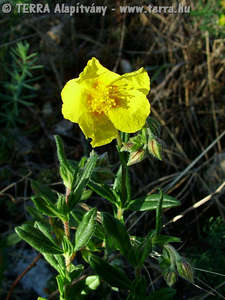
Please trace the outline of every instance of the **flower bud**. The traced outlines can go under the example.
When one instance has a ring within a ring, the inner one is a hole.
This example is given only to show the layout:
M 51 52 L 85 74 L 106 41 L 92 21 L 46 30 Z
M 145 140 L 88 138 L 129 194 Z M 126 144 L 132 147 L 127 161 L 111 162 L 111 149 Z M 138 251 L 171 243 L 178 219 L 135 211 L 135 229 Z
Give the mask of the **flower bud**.
M 193 282 L 193 271 L 192 267 L 189 262 L 187 262 L 183 257 L 178 261 L 176 261 L 177 270 L 180 276 L 185 279 L 191 282 Z
M 166 281 L 166 282 L 170 287 L 176 283 L 177 279 L 177 273 L 172 269 L 171 269 L 167 272 L 165 272 L 163 276 L 165 281 Z
M 145 158 L 145 151 L 142 149 L 138 149 L 140 150 L 130 153 L 129 158 L 127 165 L 128 166 L 130 166 L 140 162 Z
M 124 143 L 123 144 L 123 145 L 120 150 L 121 152 L 125 151 L 126 152 L 132 152 L 132 151 L 134 144 L 135 143 L 133 143 L 129 141 L 130 142 Z
M 149 153 L 155 157 L 160 160 L 162 160 L 162 145 L 155 139 L 149 139 L 148 144 L 148 149 Z

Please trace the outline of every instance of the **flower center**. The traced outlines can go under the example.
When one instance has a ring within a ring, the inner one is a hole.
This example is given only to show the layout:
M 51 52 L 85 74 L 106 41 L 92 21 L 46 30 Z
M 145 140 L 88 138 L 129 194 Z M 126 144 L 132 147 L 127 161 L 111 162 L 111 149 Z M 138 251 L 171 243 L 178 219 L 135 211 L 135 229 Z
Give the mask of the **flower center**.
M 89 111 L 95 113 L 99 114 L 104 113 L 106 114 L 109 110 L 118 106 L 119 102 L 119 95 L 117 89 L 117 87 L 113 86 L 107 86 L 102 82 L 100 80 L 96 80 L 92 86 L 92 89 L 91 89 L 87 99 Z

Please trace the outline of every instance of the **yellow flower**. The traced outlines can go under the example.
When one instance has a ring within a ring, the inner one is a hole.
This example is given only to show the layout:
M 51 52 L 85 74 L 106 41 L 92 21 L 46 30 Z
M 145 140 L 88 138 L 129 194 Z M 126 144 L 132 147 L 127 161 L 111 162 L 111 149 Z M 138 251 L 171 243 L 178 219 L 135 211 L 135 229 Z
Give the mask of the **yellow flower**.
M 78 123 L 85 136 L 92 139 L 91 143 L 93 147 L 105 145 L 110 142 L 118 136 L 118 130 L 129 133 L 134 133 L 142 128 L 150 112 L 150 105 L 146 96 L 150 89 L 150 80 L 146 71 L 142 68 L 134 72 L 128 73 L 121 75 L 115 73 L 102 66 L 97 59 L 93 57 L 87 64 L 83 71 L 78 77 L 67 82 L 63 89 L 61 94 L 63 102 L 62 109 L 62 113 L 65 118 L 73 122 Z
M 225 15 L 221 15 L 219 19 L 219 25 L 221 26 L 225 26 Z

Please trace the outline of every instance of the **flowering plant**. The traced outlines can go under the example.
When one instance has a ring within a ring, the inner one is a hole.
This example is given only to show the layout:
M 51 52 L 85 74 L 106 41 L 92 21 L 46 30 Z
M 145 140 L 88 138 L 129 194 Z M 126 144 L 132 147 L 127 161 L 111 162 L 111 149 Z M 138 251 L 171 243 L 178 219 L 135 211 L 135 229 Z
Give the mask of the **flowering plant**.
M 156 158 L 162 160 L 162 148 L 158 136 L 160 132 L 157 121 L 149 117 L 150 105 L 146 96 L 150 89 L 150 81 L 147 72 L 142 68 L 135 72 L 125 74 L 121 76 L 108 70 L 100 64 L 96 58 L 92 58 L 78 78 L 70 80 L 62 90 L 62 97 L 63 103 L 62 112 L 65 118 L 79 124 L 86 137 L 92 139 L 91 143 L 93 147 L 99 146 L 110 143 L 113 139 L 117 139 L 117 149 L 121 164 L 110 185 L 101 180 L 97 180 L 95 173 L 98 167 L 105 163 L 103 158 L 92 151 L 88 159 L 83 157 L 80 162 L 71 161 L 66 158 L 63 143 L 59 136 L 55 136 L 59 166 L 59 170 L 65 189 L 65 194 L 60 193 L 53 190 L 37 181 L 31 182 L 35 194 L 32 198 L 35 208 L 30 209 L 33 219 L 25 224 L 16 228 L 17 234 L 34 248 L 40 252 L 46 260 L 58 273 L 56 278 L 60 300 L 89 299 L 95 290 L 100 290 L 102 299 L 106 299 L 111 291 L 119 292 L 122 299 L 132 300 L 143 299 L 172 299 L 176 292 L 171 286 L 176 282 L 178 275 L 190 282 L 194 281 L 191 265 L 182 257 L 178 253 L 170 243 L 179 242 L 179 238 L 166 235 L 162 230 L 162 209 L 174 207 L 181 203 L 161 190 L 154 194 L 149 194 L 139 198 L 133 198 L 128 167 L 139 162 L 150 154 Z M 155 210 L 155 225 L 146 236 L 131 235 L 127 227 L 129 212 L 146 212 L 150 210 Z M 169 287 L 155 291 L 148 288 L 148 277 L 144 271 L 146 262 L 151 264 L 151 260 L 158 263 L 157 271 L 161 273 Z M 112 213 L 99 211 L 91 202 L 84 203 L 94 192 L 110 204 Z M 139 132 L 130 138 L 129 133 Z

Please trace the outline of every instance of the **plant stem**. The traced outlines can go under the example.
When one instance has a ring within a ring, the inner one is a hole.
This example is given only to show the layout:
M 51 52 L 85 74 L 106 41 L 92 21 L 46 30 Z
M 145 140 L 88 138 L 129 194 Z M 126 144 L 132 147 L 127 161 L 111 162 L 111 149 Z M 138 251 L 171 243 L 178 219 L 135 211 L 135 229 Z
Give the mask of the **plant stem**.
M 70 233 L 69 222 L 68 220 L 63 222 L 64 228 L 64 232 L 66 236 L 69 240 L 70 236 Z M 66 255 L 65 257 L 65 261 L 67 272 L 69 269 L 71 261 L 70 257 Z M 68 188 L 66 188 L 66 192 L 65 199 L 66 204 L 68 205 L 68 198 L 71 192 L 72 191 Z
M 122 207 L 118 208 L 117 213 L 117 217 L 119 220 L 123 220 L 123 209 L 122 209 L 124 202 L 125 204 L 127 193 L 126 185 L 127 177 L 127 168 L 125 160 L 124 153 L 119 153 L 120 161 L 121 161 L 122 171 L 122 180 L 121 185 L 122 203 Z M 117 142 L 119 150 L 117 151 L 119 151 L 122 146 L 122 141 L 119 133 L 118 132 Z
M 162 224 L 161 220 L 162 218 L 161 213 L 162 215 L 162 210 L 163 194 L 161 188 L 160 191 L 160 198 L 158 206 L 156 212 L 156 235 L 158 236 L 161 230 Z
M 120 206 L 117 210 L 117 216 L 118 220 L 122 221 L 123 223 L 123 210 Z

